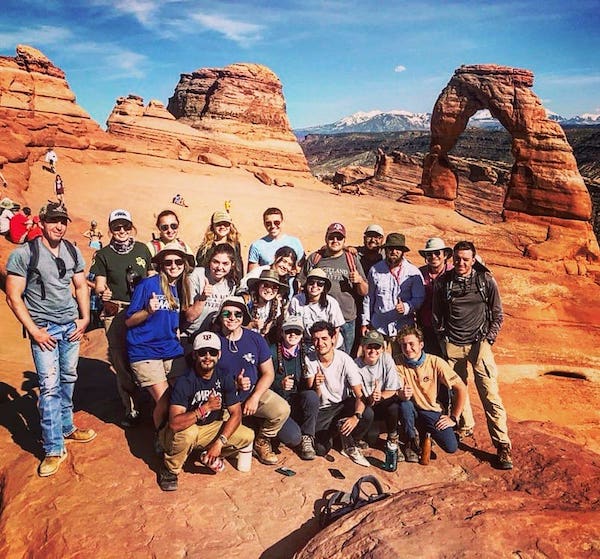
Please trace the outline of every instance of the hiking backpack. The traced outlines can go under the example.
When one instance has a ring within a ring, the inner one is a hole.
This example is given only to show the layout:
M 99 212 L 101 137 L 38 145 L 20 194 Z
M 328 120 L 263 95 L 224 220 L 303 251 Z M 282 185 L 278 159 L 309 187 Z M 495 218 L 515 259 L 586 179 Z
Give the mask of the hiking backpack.
M 352 254 L 346 249 L 344 249 L 344 252 L 349 271 L 351 273 L 356 271 L 356 257 Z M 320 261 L 324 255 L 324 249 L 322 248 L 314 253 L 312 260 L 309 257 L 309 261 L 312 265 L 312 269 L 317 268 Z

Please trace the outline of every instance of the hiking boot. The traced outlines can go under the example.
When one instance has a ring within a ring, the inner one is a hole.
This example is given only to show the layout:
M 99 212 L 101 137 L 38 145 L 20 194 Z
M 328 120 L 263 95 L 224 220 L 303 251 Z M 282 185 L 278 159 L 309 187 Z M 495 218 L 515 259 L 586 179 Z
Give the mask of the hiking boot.
M 40 477 L 47 477 L 52 475 L 56 473 L 59 468 L 61 463 L 66 459 L 67 455 L 66 449 L 58 456 L 54 455 L 46 456 L 40 464 L 38 469 L 38 473 Z
M 274 453 L 271 446 L 271 442 L 268 438 L 262 437 L 257 437 L 254 443 L 253 453 L 256 458 L 263 464 L 268 465 L 274 465 L 278 463 L 278 458 Z
M 505 443 L 500 443 L 497 448 L 497 467 L 502 470 L 509 470 L 513 469 L 513 464 L 511 454 L 511 448 L 509 444 Z
M 360 439 L 355 441 L 355 444 L 359 449 L 364 450 L 369 448 L 369 444 L 364 440 Z
M 316 452 L 314 446 L 312 437 L 309 435 L 302 435 L 299 451 L 299 455 L 302 460 L 313 460 L 316 456 Z
M 158 482 L 161 490 L 166 491 L 173 491 L 177 490 L 178 486 L 178 475 L 173 473 L 167 469 L 164 465 L 162 465 L 159 474 Z
M 404 448 L 404 454 L 407 462 L 412 463 L 419 463 L 419 451 L 420 447 L 418 439 L 415 438 L 408 441 Z
M 93 429 L 82 429 L 76 428 L 72 433 L 64 438 L 66 442 L 74 442 L 85 443 L 89 442 L 95 438 L 97 434 Z
M 463 439 L 473 437 L 474 433 L 474 432 L 473 428 L 462 428 L 455 431 L 456 436 L 457 436 L 459 441 Z
M 128 414 L 119 422 L 122 427 L 129 428 L 135 427 L 140 424 L 141 418 L 140 414 L 136 412 Z
M 349 447 L 341 451 L 341 454 L 350 458 L 353 462 L 357 464 L 365 467 L 369 467 L 370 463 L 368 461 L 364 456 L 359 448 L 355 447 Z

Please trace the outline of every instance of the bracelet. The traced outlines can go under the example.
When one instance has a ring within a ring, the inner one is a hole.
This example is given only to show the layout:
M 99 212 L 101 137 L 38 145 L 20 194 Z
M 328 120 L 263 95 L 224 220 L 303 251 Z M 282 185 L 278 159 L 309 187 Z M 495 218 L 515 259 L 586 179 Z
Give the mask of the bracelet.
M 209 412 L 204 412 L 201 410 L 201 406 L 200 406 L 194 410 L 196 417 L 197 421 L 206 418 L 209 414 Z
M 449 416 L 451 420 L 456 424 L 454 425 L 458 425 L 458 421 L 456 417 L 457 416 L 451 415 Z
M 224 446 L 227 445 L 228 441 L 228 439 L 225 435 L 221 434 L 220 434 L 218 438 L 218 439 Z

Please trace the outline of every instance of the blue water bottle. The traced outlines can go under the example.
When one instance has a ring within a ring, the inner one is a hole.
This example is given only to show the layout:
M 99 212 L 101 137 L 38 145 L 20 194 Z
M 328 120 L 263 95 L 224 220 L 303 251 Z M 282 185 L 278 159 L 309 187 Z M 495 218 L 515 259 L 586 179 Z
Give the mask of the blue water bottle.
M 384 469 L 387 471 L 393 472 L 397 470 L 398 456 L 399 451 L 397 442 L 387 440 L 385 451 L 385 458 Z

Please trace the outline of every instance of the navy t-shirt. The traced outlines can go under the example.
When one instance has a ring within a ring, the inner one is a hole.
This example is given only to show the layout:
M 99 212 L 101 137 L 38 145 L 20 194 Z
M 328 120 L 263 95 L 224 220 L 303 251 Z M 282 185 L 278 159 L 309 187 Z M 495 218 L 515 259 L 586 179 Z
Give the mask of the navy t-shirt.
M 218 364 L 219 368 L 225 370 L 235 381 L 241 370 L 244 369 L 244 376 L 250 378 L 251 382 L 250 390 L 239 392 L 240 401 L 243 402 L 250 396 L 255 387 L 259 377 L 258 370 L 259 365 L 271 359 L 271 353 L 268 345 L 264 338 L 259 334 L 249 329 L 243 328 L 243 333 L 240 339 L 232 343 L 220 333 L 219 336 L 221 340 L 221 357 Z
M 221 396 L 223 406 L 221 410 L 211 411 L 208 416 L 198 422 L 203 425 L 222 419 L 223 413 L 223 407 L 228 407 L 240 402 L 237 393 L 233 378 L 219 369 L 215 369 L 210 379 L 206 380 L 196 374 L 194 370 L 190 369 L 177 379 L 172 391 L 170 401 L 171 405 L 183 406 L 188 411 L 194 410 L 208 401 L 211 391 L 214 390 L 216 394 Z

